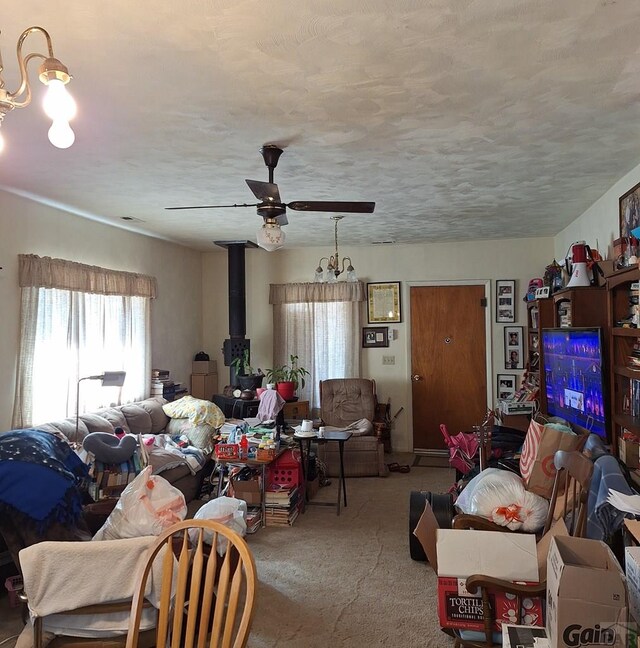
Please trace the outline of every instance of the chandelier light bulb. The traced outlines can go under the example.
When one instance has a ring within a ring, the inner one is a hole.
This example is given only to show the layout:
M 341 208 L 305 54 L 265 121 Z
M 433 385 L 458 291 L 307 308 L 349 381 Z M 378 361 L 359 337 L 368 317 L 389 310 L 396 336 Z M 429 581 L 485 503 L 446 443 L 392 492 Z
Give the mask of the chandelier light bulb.
M 68 91 L 65 84 L 61 80 L 53 79 L 47 82 L 47 91 L 43 103 L 44 110 L 48 117 L 53 121 L 64 121 L 68 122 L 75 117 L 77 110 L 76 102 Z
M 48 132 L 48 136 L 51 143 L 58 148 L 63 149 L 69 148 L 75 142 L 75 135 L 67 121 L 59 120 L 53 122 Z
M 5 141 L 1 131 L 0 134 L 0 153 L 4 150 L 5 142 Z

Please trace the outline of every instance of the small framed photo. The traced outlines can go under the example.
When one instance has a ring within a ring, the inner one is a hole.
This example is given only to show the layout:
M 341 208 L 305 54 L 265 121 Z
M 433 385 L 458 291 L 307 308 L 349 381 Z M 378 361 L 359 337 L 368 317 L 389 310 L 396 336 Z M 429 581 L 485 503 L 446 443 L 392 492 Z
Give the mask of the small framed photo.
M 382 282 L 380 283 L 367 283 L 367 305 L 368 323 L 372 324 L 383 323 L 397 323 L 401 322 L 400 282 Z
M 514 374 L 497 374 L 497 388 L 498 398 L 504 400 L 510 399 L 516 392 L 516 384 L 517 376 Z
M 389 345 L 388 327 L 363 327 L 362 336 L 362 348 L 383 347 L 388 347 Z
M 504 343 L 505 365 L 505 369 L 524 369 L 524 340 L 523 342 L 524 327 L 520 326 L 508 326 L 504 328 Z
M 496 280 L 496 323 L 512 323 L 516 321 L 516 280 Z

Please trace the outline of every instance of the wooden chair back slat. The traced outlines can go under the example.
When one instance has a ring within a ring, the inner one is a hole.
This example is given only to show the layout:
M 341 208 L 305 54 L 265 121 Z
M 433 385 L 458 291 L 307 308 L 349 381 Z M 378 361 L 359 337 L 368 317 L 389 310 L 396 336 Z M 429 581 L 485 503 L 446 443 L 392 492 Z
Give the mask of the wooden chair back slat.
M 158 631 L 155 645 L 166 646 L 169 639 L 172 648 L 204 648 L 208 645 L 217 648 L 242 648 L 246 646 L 252 622 L 257 579 L 254 559 L 243 538 L 227 527 L 211 520 L 188 520 L 175 525 L 160 536 L 151 551 L 132 605 L 126 648 L 136 648 L 141 605 L 153 562 L 162 546 L 168 545 L 170 556 L 163 561 Z M 181 546 L 178 552 L 175 585 L 173 579 L 175 560 L 171 551 L 172 540 L 175 535 L 181 536 Z M 227 540 L 227 548 L 222 560 L 217 553 L 218 540 L 222 537 Z M 210 552 L 204 541 L 206 532 L 212 533 L 213 539 Z M 195 541 L 190 542 L 188 530 L 197 529 Z M 164 593 L 170 592 L 174 584 L 173 600 Z

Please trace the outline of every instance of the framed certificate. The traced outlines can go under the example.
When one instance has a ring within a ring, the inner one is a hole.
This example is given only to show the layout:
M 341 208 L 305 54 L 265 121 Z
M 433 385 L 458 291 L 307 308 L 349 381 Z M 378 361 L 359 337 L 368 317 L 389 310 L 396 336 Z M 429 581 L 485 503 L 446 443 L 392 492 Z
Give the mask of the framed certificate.
M 370 324 L 383 323 L 401 323 L 400 282 L 381 282 L 379 283 L 367 283 L 367 305 L 368 321 Z

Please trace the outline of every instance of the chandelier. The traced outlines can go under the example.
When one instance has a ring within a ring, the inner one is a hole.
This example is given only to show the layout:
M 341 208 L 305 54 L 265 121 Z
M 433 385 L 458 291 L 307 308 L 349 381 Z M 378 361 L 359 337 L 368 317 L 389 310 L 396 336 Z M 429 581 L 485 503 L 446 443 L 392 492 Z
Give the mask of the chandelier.
M 339 276 L 346 271 L 346 281 L 351 282 L 357 281 L 356 273 L 351 261 L 350 257 L 343 257 L 341 263 L 338 248 L 338 223 L 344 216 L 332 216 L 331 219 L 334 220 L 334 230 L 335 252 L 331 257 L 322 257 L 315 272 L 314 282 L 325 283 L 323 282 L 332 283 L 337 281 Z M 327 261 L 326 271 L 322 268 L 323 261 Z
M 20 74 L 20 85 L 15 92 L 7 92 L 2 74 L 4 68 L 0 54 L 0 127 L 5 116 L 14 109 L 28 106 L 31 101 L 31 87 L 27 67 L 33 58 L 44 59 L 38 70 L 39 80 L 48 87 L 43 103 L 44 111 L 53 122 L 48 132 L 49 141 L 58 148 L 67 148 L 73 144 L 75 136 L 68 123 L 76 115 L 76 103 L 65 87 L 71 78 L 67 68 L 59 60 L 54 57 L 51 39 L 47 31 L 40 27 L 34 26 L 27 29 L 20 35 L 17 45 L 17 57 Z M 36 32 L 41 33 L 46 39 L 48 55 L 35 52 L 25 55 L 22 50 L 24 42 L 29 35 Z M 5 144 L 0 131 L 0 152 Z

